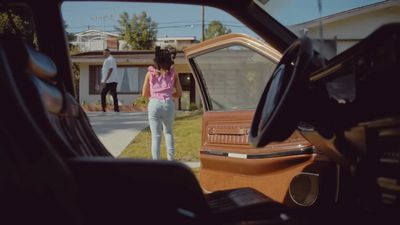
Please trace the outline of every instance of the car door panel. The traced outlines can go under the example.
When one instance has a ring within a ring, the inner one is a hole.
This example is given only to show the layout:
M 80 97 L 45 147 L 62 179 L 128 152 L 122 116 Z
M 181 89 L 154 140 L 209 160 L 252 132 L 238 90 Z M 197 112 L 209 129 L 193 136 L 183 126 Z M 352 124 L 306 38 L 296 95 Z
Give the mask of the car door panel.
M 190 65 L 202 98 L 204 109 L 202 125 L 202 140 L 200 152 L 200 159 L 201 163 L 199 179 L 203 189 L 208 192 L 243 187 L 252 187 L 262 192 L 274 200 L 291 205 L 296 205 L 290 195 L 302 196 L 297 205 L 308 202 L 313 204 L 319 198 L 317 190 L 324 189 L 323 179 L 325 171 L 332 171 L 332 164 L 326 157 L 316 152 L 314 148 L 297 130 L 286 141 L 272 143 L 262 148 L 252 147 L 249 143 L 248 135 L 258 99 L 280 57 L 280 53 L 274 50 L 266 44 L 244 35 L 230 34 L 207 41 L 185 49 L 185 53 Z M 305 199 L 316 199 L 311 201 Z
M 297 132 L 296 132 L 284 142 L 278 143 L 273 143 L 263 148 L 254 148 L 248 144 L 248 132 L 253 114 L 253 111 L 212 112 L 205 112 L 203 116 L 203 121 L 202 146 L 200 152 L 201 167 L 200 170 L 200 182 L 204 190 L 211 191 L 251 186 L 277 201 L 282 203 L 286 201 L 288 189 L 293 178 L 304 171 L 311 166 L 317 164 L 329 164 L 327 158 L 322 155 L 316 154 L 312 145 L 308 142 Z M 321 170 L 313 168 L 312 173 L 315 173 Z
M 202 166 L 200 176 L 200 182 L 202 187 L 207 191 L 214 191 L 224 189 L 228 189 L 244 187 L 252 187 L 260 191 L 278 202 L 285 203 L 290 185 L 294 177 L 304 172 L 306 168 L 316 163 L 319 157 L 315 154 L 308 155 L 301 155 L 273 158 L 249 160 L 248 159 L 228 158 L 206 155 L 202 155 Z
M 253 109 L 244 111 L 214 112 L 203 112 L 202 133 L 202 151 L 211 149 L 222 150 L 229 150 L 229 152 L 252 154 L 257 154 L 277 152 L 283 152 L 296 149 L 306 149 L 312 145 L 307 141 L 297 132 L 296 132 L 284 142 L 280 143 L 275 143 L 272 145 L 268 145 L 264 148 L 255 148 L 249 145 L 248 140 L 248 134 L 254 113 Z

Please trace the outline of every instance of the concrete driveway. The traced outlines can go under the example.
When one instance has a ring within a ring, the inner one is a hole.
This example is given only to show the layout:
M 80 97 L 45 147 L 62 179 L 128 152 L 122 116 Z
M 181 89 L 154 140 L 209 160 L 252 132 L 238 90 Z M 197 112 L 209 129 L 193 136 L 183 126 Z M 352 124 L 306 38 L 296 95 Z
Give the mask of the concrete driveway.
M 149 126 L 147 116 L 147 112 L 122 112 L 118 113 L 108 112 L 104 113 L 100 112 L 87 112 L 90 122 L 95 132 L 101 141 L 114 157 L 117 157 L 134 138 L 143 129 Z M 192 168 L 200 168 L 200 163 L 198 162 L 181 162 Z
M 108 112 L 105 113 L 101 112 L 87 112 L 90 122 L 95 132 L 99 138 L 105 146 L 110 152 L 113 156 L 117 157 L 142 129 L 146 128 L 148 125 L 147 112 L 122 112 L 118 113 Z

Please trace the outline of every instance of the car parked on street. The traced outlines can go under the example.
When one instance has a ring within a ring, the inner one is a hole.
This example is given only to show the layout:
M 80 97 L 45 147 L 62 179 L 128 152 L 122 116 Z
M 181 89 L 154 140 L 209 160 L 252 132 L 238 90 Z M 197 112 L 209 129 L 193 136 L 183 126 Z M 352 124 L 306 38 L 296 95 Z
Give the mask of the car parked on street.
M 202 133 L 200 184 L 189 168 L 179 162 L 157 161 L 113 158 L 95 135 L 86 115 L 75 98 L 70 61 L 61 9 L 62 0 L 24 0 L 16 1 L 0 0 L 0 16 L 5 25 L 0 33 L 0 91 L 3 101 L 3 108 L 0 112 L 0 165 L 2 169 L 0 191 L 2 214 L 0 221 L 5 224 L 274 224 L 398 224 L 400 173 L 400 105 L 395 103 L 399 94 L 400 36 L 400 10 L 398 1 L 366 2 L 357 6 L 349 5 L 332 16 L 318 17 L 314 20 L 287 27 L 279 15 L 303 12 L 292 8 L 295 2 L 274 0 L 201 1 L 193 0 L 157 0 L 161 3 L 203 4 L 225 10 L 252 29 L 262 40 L 239 34 L 231 34 L 213 39 L 184 50 L 202 97 L 204 111 Z M 330 3 L 316 0 L 320 15 L 324 9 L 332 9 Z M 357 39 L 350 35 L 357 33 Z

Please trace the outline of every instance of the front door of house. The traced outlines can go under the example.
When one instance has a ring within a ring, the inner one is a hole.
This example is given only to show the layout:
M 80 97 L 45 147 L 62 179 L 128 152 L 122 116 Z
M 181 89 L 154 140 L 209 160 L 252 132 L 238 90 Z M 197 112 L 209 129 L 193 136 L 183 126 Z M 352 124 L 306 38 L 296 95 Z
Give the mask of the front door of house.
M 179 110 L 191 110 L 191 104 L 194 105 L 195 103 L 195 83 L 193 75 L 190 73 L 178 73 L 179 77 L 182 88 L 182 96 L 179 100 Z

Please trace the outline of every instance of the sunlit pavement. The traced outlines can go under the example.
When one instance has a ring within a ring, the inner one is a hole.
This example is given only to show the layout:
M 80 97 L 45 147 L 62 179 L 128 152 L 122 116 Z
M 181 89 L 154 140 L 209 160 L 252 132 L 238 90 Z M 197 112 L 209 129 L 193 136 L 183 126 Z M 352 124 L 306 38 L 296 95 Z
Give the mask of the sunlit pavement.
M 98 137 L 105 146 L 110 152 L 113 156 L 117 157 L 142 129 L 146 128 L 148 125 L 147 112 L 121 112 L 117 113 L 113 112 L 88 112 L 87 114 L 89 118 L 91 124 L 94 130 Z
M 90 122 L 94 130 L 98 137 L 101 141 L 114 157 L 117 157 L 134 138 L 140 131 L 148 126 L 147 112 L 121 112 L 117 113 L 113 112 L 87 112 Z M 191 168 L 196 168 L 200 167 L 200 162 L 182 162 Z

